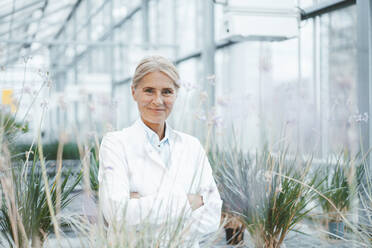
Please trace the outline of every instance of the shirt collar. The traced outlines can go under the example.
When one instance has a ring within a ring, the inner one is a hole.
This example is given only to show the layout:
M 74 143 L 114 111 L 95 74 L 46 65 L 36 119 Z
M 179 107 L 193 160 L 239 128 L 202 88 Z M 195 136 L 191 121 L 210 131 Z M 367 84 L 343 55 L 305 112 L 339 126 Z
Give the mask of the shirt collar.
M 162 140 L 160 142 L 159 140 L 159 136 L 151 129 L 145 124 L 141 118 L 139 118 L 139 121 L 146 134 L 148 140 L 152 145 L 156 145 L 163 144 L 170 141 L 169 140 L 171 131 L 172 130 L 168 122 L 165 122 L 165 134 Z

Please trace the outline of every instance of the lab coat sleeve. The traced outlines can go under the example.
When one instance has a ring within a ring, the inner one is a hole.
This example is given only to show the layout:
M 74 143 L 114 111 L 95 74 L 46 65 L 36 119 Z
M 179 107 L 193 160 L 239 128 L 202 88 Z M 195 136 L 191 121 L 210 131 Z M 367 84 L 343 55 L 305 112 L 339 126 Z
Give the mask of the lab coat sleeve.
M 125 223 L 129 225 L 136 225 L 144 221 L 153 224 L 161 224 L 170 220 L 174 220 L 178 218 L 191 213 L 191 209 L 187 200 L 187 195 L 183 192 L 175 191 L 171 191 L 171 188 L 165 186 L 160 188 L 157 194 L 146 196 L 139 199 L 130 199 L 129 172 L 123 147 L 120 143 L 119 139 L 112 134 L 108 134 L 103 139 L 101 144 L 99 156 L 100 158 L 100 165 L 98 178 L 99 180 L 99 200 L 102 211 L 105 218 L 109 223 L 115 223 L 120 224 Z
M 198 167 L 200 175 L 200 184 L 199 191 L 203 199 L 204 205 L 192 212 L 189 224 L 190 231 L 194 237 L 201 237 L 207 234 L 214 232 L 218 230 L 220 224 L 222 203 L 217 187 L 212 174 L 212 170 L 207 157 L 203 148 L 199 142 L 198 163 Z

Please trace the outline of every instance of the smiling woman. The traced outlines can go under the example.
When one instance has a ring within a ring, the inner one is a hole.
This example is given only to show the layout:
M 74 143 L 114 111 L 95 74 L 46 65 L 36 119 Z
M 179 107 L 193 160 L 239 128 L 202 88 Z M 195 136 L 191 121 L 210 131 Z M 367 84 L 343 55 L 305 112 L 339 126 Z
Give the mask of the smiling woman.
M 120 131 L 108 133 L 103 138 L 100 151 L 99 190 L 100 205 L 105 218 L 110 226 L 123 223 L 127 226 L 139 225 L 145 222 L 159 227 L 169 223 L 181 223 L 182 243 L 169 245 L 169 241 L 173 239 L 175 234 L 171 232 L 166 236 L 159 237 L 156 243 L 163 247 L 198 247 L 201 237 L 217 230 L 219 226 L 222 202 L 219 195 L 205 151 L 197 139 L 184 133 L 173 130 L 166 121 L 171 112 L 177 97 L 179 75 L 174 65 L 165 58 L 158 56 L 152 56 L 142 60 L 137 67 L 133 79 L 133 83 L 131 87 L 133 99 L 137 102 L 140 117 L 133 125 Z
M 137 102 L 139 111 L 141 114 L 141 118 L 145 124 L 158 134 L 161 140 L 164 136 L 164 125 L 165 121 L 168 117 L 172 110 L 175 101 L 177 96 L 177 88 L 173 82 L 173 80 L 164 73 L 159 71 L 150 72 L 143 77 L 140 84 L 136 86 L 132 85 L 132 94 L 135 101 Z

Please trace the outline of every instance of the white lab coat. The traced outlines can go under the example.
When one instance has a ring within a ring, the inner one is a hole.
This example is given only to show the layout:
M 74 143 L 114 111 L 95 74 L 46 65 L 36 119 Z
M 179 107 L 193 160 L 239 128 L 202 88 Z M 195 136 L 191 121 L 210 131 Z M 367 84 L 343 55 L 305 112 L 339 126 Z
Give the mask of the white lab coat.
M 107 133 L 103 138 L 100 149 L 99 192 L 100 205 L 105 218 L 109 223 L 113 221 L 124 222 L 128 225 L 136 225 L 145 220 L 155 225 L 160 225 L 169 220 L 177 221 L 177 217 L 184 216 L 187 220 L 187 238 L 196 239 L 193 247 L 199 247 L 197 240 L 204 235 L 216 231 L 219 227 L 222 203 L 214 180 L 212 176 L 212 171 L 203 147 L 195 137 L 171 129 L 169 140 L 171 153 L 168 169 L 155 149 L 149 142 L 139 119 L 133 125 L 120 131 Z M 203 198 L 204 205 L 192 212 L 187 199 L 187 194 L 200 194 Z M 141 195 L 141 199 L 130 199 L 130 192 L 137 192 Z

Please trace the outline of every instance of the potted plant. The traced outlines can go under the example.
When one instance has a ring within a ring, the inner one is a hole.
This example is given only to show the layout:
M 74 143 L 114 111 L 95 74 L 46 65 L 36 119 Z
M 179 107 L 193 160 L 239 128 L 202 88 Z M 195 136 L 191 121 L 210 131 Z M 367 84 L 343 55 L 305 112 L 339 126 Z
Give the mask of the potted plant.
M 261 154 L 256 154 L 255 159 L 251 159 L 249 155 L 236 151 L 229 152 L 219 159 L 218 164 L 214 166 L 216 171 L 216 179 L 221 189 L 222 198 L 225 200 L 224 204 L 234 213 L 240 216 L 256 247 L 276 248 L 281 246 L 288 232 L 294 228 L 299 221 L 312 209 L 308 207 L 309 202 L 316 197 L 316 193 L 313 189 L 318 187 L 317 179 L 318 173 L 309 173 L 310 170 L 311 160 L 304 162 L 297 157 L 289 158 L 286 151 L 282 152 L 276 156 L 272 155 L 266 148 Z
M 326 165 L 322 166 L 321 171 L 325 176 L 325 178 L 320 185 L 320 191 L 323 195 L 318 195 L 318 201 L 323 211 L 327 216 L 327 221 L 329 233 L 331 238 L 339 238 L 344 236 L 344 227 L 343 216 L 350 210 L 351 202 L 356 193 L 356 187 L 352 186 L 355 181 L 354 174 L 358 177 L 361 177 L 361 170 L 356 167 L 356 171 L 354 170 L 355 160 L 351 159 L 348 153 L 345 151 L 338 156 L 337 156 L 335 160 L 330 159 Z

